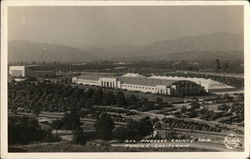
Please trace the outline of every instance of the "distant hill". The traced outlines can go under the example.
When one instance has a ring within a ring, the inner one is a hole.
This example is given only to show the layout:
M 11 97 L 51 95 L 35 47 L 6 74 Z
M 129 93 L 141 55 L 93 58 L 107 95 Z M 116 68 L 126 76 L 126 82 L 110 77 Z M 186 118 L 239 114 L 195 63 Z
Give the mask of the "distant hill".
M 220 33 L 215 33 L 206 35 L 185 37 L 174 40 L 169 40 L 156 42 L 136 49 L 129 52 L 122 57 L 117 58 L 113 53 L 113 58 L 120 60 L 130 61 L 139 60 L 178 60 L 182 59 L 191 60 L 199 60 L 215 58 L 216 57 L 220 58 L 224 58 L 231 59 L 229 58 L 243 59 L 243 52 L 244 48 L 243 44 L 243 37 L 239 35 L 234 34 Z
M 45 61 L 50 62 L 54 61 L 65 62 L 86 61 L 91 61 L 98 60 L 98 57 L 85 51 L 80 50 L 76 48 L 66 46 L 62 45 L 49 44 L 45 43 L 37 43 L 24 40 L 13 40 L 15 41 L 10 41 L 8 44 L 8 57 L 10 62 L 13 61 L 22 61 L 26 62 L 39 61 Z
M 197 36 L 192 36 L 184 37 L 173 40 L 160 41 L 150 44 L 144 46 L 140 46 L 122 45 L 106 48 L 97 48 L 85 50 L 84 51 L 74 48 L 61 45 L 44 44 L 28 42 L 29 41 L 13 41 L 9 42 L 9 57 L 11 61 L 16 61 L 20 60 L 27 61 L 33 60 L 34 61 L 38 60 L 51 61 L 63 61 L 61 62 L 78 61 L 110 60 L 121 61 L 138 61 L 161 60 L 208 60 L 217 58 L 221 58 L 229 60 L 233 59 L 239 60 L 243 60 L 243 36 L 235 34 L 221 33 L 214 33 L 205 35 Z
M 174 40 L 170 40 L 157 42 L 152 44 L 145 47 L 144 51 L 148 50 L 147 51 L 149 55 L 152 55 L 152 53 L 156 55 L 162 55 L 174 53 L 189 52 L 193 51 L 198 52 L 224 52 L 236 50 L 238 51 L 242 51 L 243 49 L 243 37 L 239 35 L 234 34 L 222 33 L 212 33 L 214 34 L 210 34 L 198 36 L 193 36 L 185 37 Z

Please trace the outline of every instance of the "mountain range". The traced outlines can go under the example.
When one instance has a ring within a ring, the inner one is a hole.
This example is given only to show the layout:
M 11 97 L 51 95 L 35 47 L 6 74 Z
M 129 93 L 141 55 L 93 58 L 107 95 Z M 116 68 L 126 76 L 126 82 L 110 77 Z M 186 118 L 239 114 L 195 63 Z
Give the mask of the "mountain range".
M 49 62 L 53 61 L 66 62 L 89 62 L 107 60 L 131 62 L 137 61 L 160 60 L 207 60 L 219 58 L 230 60 L 243 60 L 244 41 L 242 36 L 237 34 L 221 33 L 213 33 L 209 34 L 196 36 L 188 36 L 172 40 L 159 41 L 149 44 L 143 46 L 121 45 L 105 48 L 100 48 L 82 49 L 61 45 L 33 42 L 25 40 L 13 40 L 8 42 L 8 48 L 9 62 L 18 61 L 30 62 L 35 61 L 45 61 Z

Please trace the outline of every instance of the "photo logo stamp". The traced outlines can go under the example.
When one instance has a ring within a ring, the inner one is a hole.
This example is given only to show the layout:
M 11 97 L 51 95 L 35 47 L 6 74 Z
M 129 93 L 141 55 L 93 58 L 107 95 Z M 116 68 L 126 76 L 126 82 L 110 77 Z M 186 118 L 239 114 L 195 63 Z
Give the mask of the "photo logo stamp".
M 239 138 L 234 134 L 233 133 L 228 135 L 224 138 L 224 145 L 229 149 L 236 149 L 238 146 L 239 148 L 239 146 L 241 142 Z

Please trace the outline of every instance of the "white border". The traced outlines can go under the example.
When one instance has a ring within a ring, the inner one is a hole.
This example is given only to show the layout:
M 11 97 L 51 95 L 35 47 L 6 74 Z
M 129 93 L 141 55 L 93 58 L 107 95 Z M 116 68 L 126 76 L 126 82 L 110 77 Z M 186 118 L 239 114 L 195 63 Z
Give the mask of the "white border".
M 249 31 L 249 6 L 248 2 L 244 1 L 55 1 L 51 0 L 47 1 L 41 1 L 35 0 L 31 1 L 23 0 L 6 0 L 1 3 L 1 54 L 1 115 L 1 158 L 12 158 L 10 159 L 21 158 L 25 159 L 28 158 L 87 158 L 92 158 L 103 159 L 110 158 L 114 159 L 127 158 L 143 158 L 147 159 L 156 158 L 183 158 L 187 159 L 196 158 L 203 158 L 212 159 L 216 158 L 225 159 L 234 159 L 239 158 L 243 159 L 249 157 L 249 121 L 250 117 L 249 110 L 249 105 L 250 95 L 248 90 L 250 90 L 250 77 L 249 70 L 250 66 L 249 43 L 250 45 L 249 36 L 250 36 Z M 8 153 L 7 150 L 7 82 L 7 67 L 8 63 L 7 56 L 7 7 L 10 6 L 203 6 L 203 5 L 207 6 L 212 5 L 217 5 L 215 6 L 224 5 L 240 5 L 244 6 L 244 61 L 245 93 L 245 152 L 144 152 L 140 153 L 132 152 L 118 153 L 120 152 L 104 153 L 97 153 L 99 152 L 91 153 L 23 153 Z

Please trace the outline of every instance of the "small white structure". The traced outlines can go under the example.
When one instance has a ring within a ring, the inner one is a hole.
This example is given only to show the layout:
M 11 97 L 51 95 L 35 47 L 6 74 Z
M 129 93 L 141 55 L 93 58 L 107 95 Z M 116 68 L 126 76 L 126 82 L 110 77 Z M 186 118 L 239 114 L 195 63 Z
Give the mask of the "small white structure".
M 15 77 L 25 77 L 26 75 L 26 71 L 25 66 L 10 66 L 9 69 L 9 75 Z
M 24 78 L 14 78 L 14 81 L 19 82 L 27 80 Z

